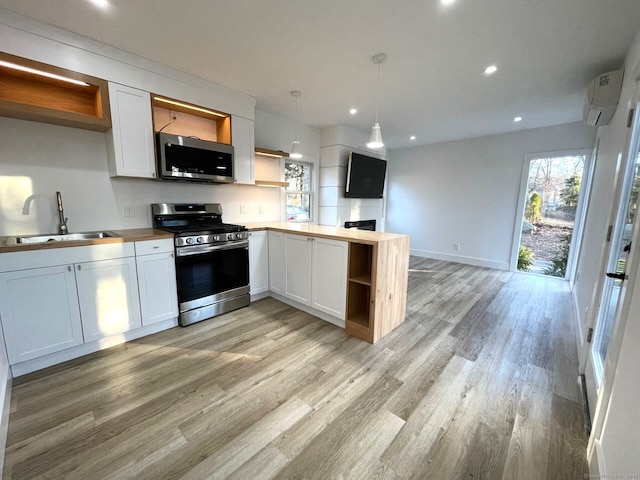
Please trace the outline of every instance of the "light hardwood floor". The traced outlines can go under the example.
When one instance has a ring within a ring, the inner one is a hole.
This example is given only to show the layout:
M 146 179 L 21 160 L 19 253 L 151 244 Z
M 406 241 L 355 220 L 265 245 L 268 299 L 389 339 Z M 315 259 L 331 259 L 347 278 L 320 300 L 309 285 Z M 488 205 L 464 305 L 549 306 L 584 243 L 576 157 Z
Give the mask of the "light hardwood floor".
M 565 281 L 412 257 L 409 283 L 407 321 L 374 346 L 345 335 L 344 330 L 269 298 L 243 309 L 184 329 L 173 329 L 16 379 L 13 387 L 4 479 L 99 479 L 270 479 L 579 479 L 586 475 L 586 443 L 577 377 L 577 363 L 570 298 Z

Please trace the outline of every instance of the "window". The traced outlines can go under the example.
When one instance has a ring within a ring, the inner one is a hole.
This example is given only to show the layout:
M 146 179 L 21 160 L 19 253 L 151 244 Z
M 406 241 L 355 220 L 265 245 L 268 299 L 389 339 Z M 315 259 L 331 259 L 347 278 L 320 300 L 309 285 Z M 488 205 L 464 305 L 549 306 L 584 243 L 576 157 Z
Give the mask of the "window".
M 286 200 L 286 208 L 285 217 L 287 221 L 311 221 L 311 175 L 312 165 L 307 163 L 286 161 L 285 164 L 285 181 L 289 183 L 285 190 Z

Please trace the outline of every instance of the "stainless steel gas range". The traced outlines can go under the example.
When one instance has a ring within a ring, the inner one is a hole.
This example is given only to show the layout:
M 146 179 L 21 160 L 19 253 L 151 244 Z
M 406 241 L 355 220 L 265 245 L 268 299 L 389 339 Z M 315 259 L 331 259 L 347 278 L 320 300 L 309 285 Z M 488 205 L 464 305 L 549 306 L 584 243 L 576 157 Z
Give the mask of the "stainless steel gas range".
M 185 326 L 249 305 L 250 301 L 249 282 L 248 230 L 245 226 L 222 223 L 222 208 L 220 204 L 200 204 L 194 203 L 172 204 L 152 204 L 153 227 L 171 232 L 175 234 L 176 266 L 180 325 Z

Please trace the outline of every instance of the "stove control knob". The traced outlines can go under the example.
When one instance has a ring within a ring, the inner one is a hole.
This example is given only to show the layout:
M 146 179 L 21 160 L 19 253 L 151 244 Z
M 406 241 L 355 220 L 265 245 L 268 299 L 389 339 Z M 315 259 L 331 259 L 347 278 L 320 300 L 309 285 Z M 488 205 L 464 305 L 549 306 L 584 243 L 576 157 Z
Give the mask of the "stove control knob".
M 197 237 L 196 241 L 198 242 L 196 243 L 202 244 L 204 242 L 204 238 L 202 237 Z
M 193 244 L 193 240 L 194 242 L 193 238 L 190 237 L 186 239 L 186 243 L 190 245 Z
M 241 233 L 237 233 L 236 236 L 236 238 L 241 239 L 243 238 L 243 234 Z
M 220 237 L 219 235 L 215 235 L 214 237 L 213 235 L 213 241 L 217 241 L 216 242 L 220 241 Z
M 234 235 L 232 234 L 228 234 L 227 237 L 228 240 L 232 240 L 234 239 Z

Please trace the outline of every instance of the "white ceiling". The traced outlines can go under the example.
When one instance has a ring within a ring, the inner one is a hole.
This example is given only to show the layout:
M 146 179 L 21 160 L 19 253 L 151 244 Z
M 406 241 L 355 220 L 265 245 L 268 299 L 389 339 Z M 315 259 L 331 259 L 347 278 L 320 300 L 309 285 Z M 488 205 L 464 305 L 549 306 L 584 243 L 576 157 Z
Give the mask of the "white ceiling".
M 111 0 L 108 8 L 103 11 L 87 0 L 0 0 L 0 7 L 85 36 L 257 97 L 257 109 L 293 118 L 295 102 L 288 92 L 295 89 L 303 91 L 299 101 L 299 121 L 314 126 L 346 124 L 368 133 L 374 120 L 377 67 L 370 58 L 379 51 L 389 54 L 380 74 L 380 122 L 385 143 L 390 149 L 578 121 L 582 119 L 582 105 L 586 85 L 595 75 L 619 67 L 640 25 L 640 0 L 459 0 L 447 9 L 436 0 L 193 0 L 187 2 L 148 0 Z M 496 64 L 499 72 L 489 77 L 482 75 L 485 66 Z M 351 107 L 360 109 L 356 117 L 348 114 Z M 512 121 L 516 115 L 524 118 L 518 125 Z

